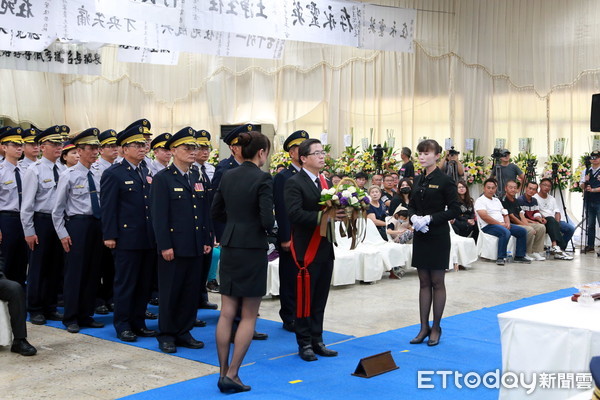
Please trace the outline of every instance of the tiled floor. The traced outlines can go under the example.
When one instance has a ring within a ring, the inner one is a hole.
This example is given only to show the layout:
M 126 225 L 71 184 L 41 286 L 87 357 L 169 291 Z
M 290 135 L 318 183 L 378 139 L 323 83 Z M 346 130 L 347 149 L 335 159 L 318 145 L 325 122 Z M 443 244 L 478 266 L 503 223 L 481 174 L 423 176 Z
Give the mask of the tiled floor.
M 112 399 L 181 381 L 217 372 L 216 367 L 126 345 L 105 341 L 81 334 L 74 335 L 58 329 L 28 324 L 30 342 L 38 348 L 38 356 L 24 357 L 9 352 L 9 347 L 0 348 L 0 399 Z M 554 261 L 535 262 L 530 265 L 510 264 L 501 267 L 486 261 L 477 262 L 468 271 L 452 272 L 446 275 L 447 297 L 445 316 L 461 313 L 575 285 L 579 283 L 600 280 L 600 259 L 594 254 L 576 255 L 574 261 Z M 325 329 L 357 336 L 363 336 L 418 323 L 417 297 L 418 293 L 418 277 L 413 269 L 401 281 L 384 279 L 372 285 L 356 285 L 332 288 L 325 319 Z M 268 299 L 261 306 L 261 318 L 279 321 L 277 299 Z M 211 301 L 220 302 L 217 294 L 211 294 Z M 207 334 L 214 334 L 214 326 L 209 326 Z

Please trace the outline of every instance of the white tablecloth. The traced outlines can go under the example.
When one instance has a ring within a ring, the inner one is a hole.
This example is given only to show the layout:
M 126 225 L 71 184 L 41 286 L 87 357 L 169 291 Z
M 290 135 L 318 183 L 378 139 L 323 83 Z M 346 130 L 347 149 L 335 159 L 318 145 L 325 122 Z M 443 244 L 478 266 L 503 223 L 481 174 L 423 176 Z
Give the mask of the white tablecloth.
M 503 372 L 525 373 L 526 374 L 537 373 L 538 385 L 533 394 L 527 395 L 524 389 L 506 389 L 501 386 L 499 399 L 529 399 L 562 400 L 579 394 L 582 390 L 575 387 L 568 389 L 559 388 L 559 373 L 589 373 L 589 364 L 591 357 L 600 355 L 600 301 L 588 306 L 572 302 L 569 297 L 526 307 L 497 315 L 501 331 L 502 359 Z M 540 373 L 552 374 L 557 378 L 553 385 L 554 389 L 540 388 Z M 570 380 L 568 375 L 563 381 Z

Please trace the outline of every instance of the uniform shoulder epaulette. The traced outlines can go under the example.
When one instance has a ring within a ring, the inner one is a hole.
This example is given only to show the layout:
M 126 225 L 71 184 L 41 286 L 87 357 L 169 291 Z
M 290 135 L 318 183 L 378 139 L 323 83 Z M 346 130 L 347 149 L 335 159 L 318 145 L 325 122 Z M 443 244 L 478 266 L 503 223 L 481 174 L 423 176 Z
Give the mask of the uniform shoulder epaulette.
M 37 160 L 35 163 L 35 165 L 41 165 L 42 160 L 41 162 L 41 160 Z

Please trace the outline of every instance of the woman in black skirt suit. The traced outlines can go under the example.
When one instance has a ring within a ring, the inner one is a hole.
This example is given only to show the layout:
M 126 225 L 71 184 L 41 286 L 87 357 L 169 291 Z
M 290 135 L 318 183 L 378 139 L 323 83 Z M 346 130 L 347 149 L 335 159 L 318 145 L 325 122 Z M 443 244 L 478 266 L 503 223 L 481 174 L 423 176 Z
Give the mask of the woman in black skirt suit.
M 449 176 L 441 172 L 436 166 L 443 148 L 434 140 L 424 140 L 417 146 L 419 160 L 426 173 L 416 177 L 409 206 L 409 216 L 414 228 L 413 251 L 412 266 L 417 268 L 420 283 L 419 304 L 421 328 L 419 334 L 409 343 L 414 344 L 422 343 L 429 335 L 428 346 L 436 346 L 439 342 L 442 331 L 440 324 L 446 300 L 446 292 L 444 280 L 446 267 L 448 269 L 451 246 L 448 221 L 456 217 L 460 211 L 457 195 L 456 184 Z M 433 304 L 433 326 L 429 327 L 429 317 L 432 304 Z
M 266 294 L 268 240 L 267 235 L 274 225 L 272 176 L 260 169 L 266 162 L 270 147 L 270 140 L 260 133 L 252 131 L 240 134 L 238 141 L 245 161 L 238 167 L 227 171 L 223 176 L 213 202 L 212 209 L 212 218 L 226 224 L 221 239 L 220 280 L 220 292 L 222 296 L 222 307 L 216 331 L 217 350 L 220 366 L 220 377 L 217 385 L 222 392 L 237 392 L 250 390 L 250 386 L 244 385 L 237 374 L 252 340 L 261 299 Z M 241 318 L 235 335 L 231 363 L 229 359 L 232 328 L 239 304 L 241 304 Z

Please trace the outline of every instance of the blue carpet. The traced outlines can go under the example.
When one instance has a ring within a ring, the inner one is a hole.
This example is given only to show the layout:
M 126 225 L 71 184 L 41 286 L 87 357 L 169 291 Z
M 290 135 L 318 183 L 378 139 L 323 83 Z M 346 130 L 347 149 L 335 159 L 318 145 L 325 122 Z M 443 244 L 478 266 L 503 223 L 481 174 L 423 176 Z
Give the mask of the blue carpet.
M 282 329 L 282 323 L 258 318 L 256 330 L 270 335 L 267 341 L 253 341 L 244 361 L 250 363 L 263 359 L 267 359 L 297 352 L 297 347 L 294 334 Z M 179 346 L 176 353 L 172 355 L 216 366 L 218 366 L 215 338 L 215 330 L 219 315 L 219 311 L 213 310 L 198 310 L 198 319 L 206 321 L 208 325 L 202 328 L 194 328 L 191 333 L 193 337 L 204 342 L 206 346 L 202 349 L 189 349 Z M 129 343 L 123 342 L 118 339 L 112 323 L 112 313 L 108 315 L 95 315 L 94 319 L 105 324 L 104 328 L 97 329 L 89 328 L 82 328 L 80 333 L 106 340 L 160 352 L 156 338 L 138 338 L 137 342 Z M 327 331 L 323 334 L 325 343 L 335 343 L 352 338 L 352 336 Z M 147 328 L 158 330 L 158 320 L 146 320 Z M 61 321 L 48 321 L 47 325 L 58 328 L 65 329 Z M 158 307 L 149 306 L 150 311 L 158 314 Z
M 442 375 L 432 374 L 430 383 L 434 388 L 417 388 L 418 371 L 458 371 L 462 373 L 477 372 L 481 378 L 486 373 L 501 369 L 501 357 L 500 334 L 497 318 L 498 314 L 515 309 L 572 295 L 575 289 L 565 289 L 445 318 L 442 323 L 443 334 L 440 346 L 412 345 L 408 344 L 418 331 L 418 326 L 407 327 L 365 337 L 355 338 L 329 347 L 340 352 L 336 358 L 319 357 L 319 361 L 310 363 L 304 362 L 295 355 L 273 359 L 262 358 L 255 363 L 242 368 L 239 373 L 244 382 L 253 386 L 250 392 L 237 394 L 235 398 L 274 399 L 310 399 L 337 398 L 346 400 L 370 398 L 379 399 L 429 399 L 433 398 L 456 399 L 498 399 L 498 389 L 489 389 L 482 384 L 475 388 L 465 388 L 463 377 L 459 379 L 460 389 L 455 384 L 455 375 L 449 376 L 446 388 L 442 388 Z M 220 398 L 216 384 L 218 375 L 210 375 L 125 397 L 129 400 L 164 400 L 186 398 L 196 395 L 206 398 Z M 399 369 L 368 379 L 350 376 L 360 359 L 390 349 Z M 258 343 L 253 341 L 250 351 Z

